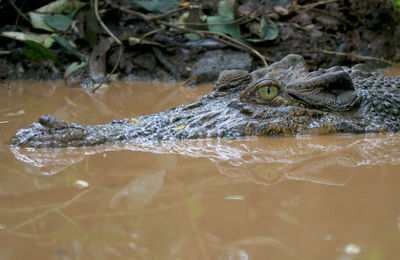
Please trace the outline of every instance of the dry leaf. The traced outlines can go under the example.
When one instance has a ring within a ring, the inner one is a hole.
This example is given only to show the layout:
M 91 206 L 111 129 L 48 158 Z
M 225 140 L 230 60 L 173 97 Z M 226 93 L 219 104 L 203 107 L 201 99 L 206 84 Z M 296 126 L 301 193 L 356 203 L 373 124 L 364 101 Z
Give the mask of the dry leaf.
M 179 126 L 172 129 L 174 130 L 181 130 L 185 128 L 185 125 L 181 125 Z

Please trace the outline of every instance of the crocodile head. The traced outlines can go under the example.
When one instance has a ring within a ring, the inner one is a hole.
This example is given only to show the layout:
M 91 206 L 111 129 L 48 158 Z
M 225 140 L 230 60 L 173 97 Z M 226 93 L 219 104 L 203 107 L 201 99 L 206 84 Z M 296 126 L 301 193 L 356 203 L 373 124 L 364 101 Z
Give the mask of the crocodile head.
M 182 139 L 215 138 L 273 135 L 321 134 L 381 132 L 397 132 L 400 128 L 400 92 L 399 88 L 400 78 L 392 79 L 353 68 L 334 67 L 326 70 L 308 72 L 303 57 L 292 54 L 266 68 L 251 72 L 236 70 L 225 71 L 220 74 L 213 91 L 199 101 L 189 105 L 180 106 L 161 112 L 132 119 L 117 120 L 105 125 L 88 126 L 62 121 L 50 115 L 43 116 L 36 122 L 26 128 L 19 130 L 11 141 L 13 145 L 43 148 L 55 147 L 86 146 L 119 142 L 147 142 L 174 141 Z

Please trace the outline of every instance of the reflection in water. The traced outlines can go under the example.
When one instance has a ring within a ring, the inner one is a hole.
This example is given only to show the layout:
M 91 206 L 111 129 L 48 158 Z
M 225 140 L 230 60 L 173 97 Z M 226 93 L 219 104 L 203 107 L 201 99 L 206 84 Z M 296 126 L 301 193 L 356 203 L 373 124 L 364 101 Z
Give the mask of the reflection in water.
M 90 148 L 46 151 L 34 151 L 9 147 L 8 141 L 16 130 L 29 124 L 43 114 L 50 113 L 69 121 L 91 124 L 105 123 L 113 119 L 133 117 L 159 111 L 180 104 L 192 102 L 211 88 L 184 89 L 172 84 L 155 84 L 143 82 L 119 82 L 94 95 L 87 95 L 86 90 L 56 87 L 59 83 L 23 83 L 0 84 L 0 227 L 0 259 L 230 259 L 397 259 L 400 252 L 400 177 L 399 173 L 400 147 L 399 135 L 374 135 L 299 137 L 275 137 L 228 140 L 189 141 L 172 143 L 115 145 Z
M 400 144 L 400 139 L 398 135 L 376 135 L 368 136 L 362 135 L 360 136 L 335 136 L 286 138 L 278 137 L 252 138 L 229 141 L 219 140 L 210 140 L 171 142 L 146 144 L 128 144 L 112 145 L 78 149 L 42 150 L 36 150 L 11 147 L 13 154 L 20 160 L 41 168 L 42 174 L 55 174 L 69 166 L 81 161 L 87 156 L 99 153 L 124 150 L 148 152 L 161 154 L 168 153 L 179 154 L 194 157 L 206 157 L 215 163 L 222 174 L 232 177 L 246 176 L 257 183 L 266 185 L 287 180 L 300 180 L 329 185 L 346 185 L 351 178 L 351 174 L 344 169 L 363 166 L 382 165 L 387 164 L 400 165 L 400 153 L 398 148 Z M 344 171 L 337 171 L 338 167 Z

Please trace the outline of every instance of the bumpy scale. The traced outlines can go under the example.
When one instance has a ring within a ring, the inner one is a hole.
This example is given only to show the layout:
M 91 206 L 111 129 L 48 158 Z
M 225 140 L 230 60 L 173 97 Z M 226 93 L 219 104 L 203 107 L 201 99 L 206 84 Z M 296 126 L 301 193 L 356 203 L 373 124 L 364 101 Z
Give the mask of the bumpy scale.
M 132 119 L 116 120 L 108 124 L 87 126 L 63 121 L 51 115 L 41 116 L 38 121 L 18 131 L 11 140 L 12 145 L 39 148 L 76 147 L 89 146 L 119 142 L 130 143 L 170 141 L 185 139 L 235 137 L 248 136 L 313 134 L 398 132 L 400 128 L 400 78 L 390 78 L 353 68 L 335 67 L 328 69 L 308 72 L 303 57 L 292 54 L 268 67 L 251 72 L 236 70 L 225 71 L 220 74 L 213 91 L 199 101 L 189 105 L 176 107 L 165 111 Z

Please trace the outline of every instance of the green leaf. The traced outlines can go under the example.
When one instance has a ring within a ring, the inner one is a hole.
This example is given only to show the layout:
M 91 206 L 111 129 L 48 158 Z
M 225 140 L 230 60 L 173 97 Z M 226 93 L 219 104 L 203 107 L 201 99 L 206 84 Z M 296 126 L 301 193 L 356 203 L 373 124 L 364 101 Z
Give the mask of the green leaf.
M 141 1 L 134 1 L 135 3 L 139 5 L 146 10 L 150 12 L 154 12 L 161 13 L 173 10 L 179 7 L 179 1 L 175 0 L 145 0 Z
M 56 14 L 54 15 L 46 15 L 44 18 L 44 22 L 52 28 L 58 31 L 64 31 L 68 29 L 73 22 L 73 20 L 67 16 L 65 15 L 60 14 Z
M 84 61 L 79 63 L 77 62 L 75 62 L 69 65 L 65 71 L 64 74 L 64 79 L 66 79 L 72 75 L 74 73 L 80 69 L 88 65 L 88 62 Z
M 98 23 L 94 14 L 94 10 L 91 8 L 90 10 L 86 11 L 84 16 L 85 26 L 85 31 L 84 29 L 85 34 L 84 36 L 86 41 L 88 42 L 91 47 L 95 46 L 98 41 L 98 37 L 99 27 Z
M 219 2 L 218 7 L 218 14 L 220 15 L 215 16 L 211 16 L 207 17 L 207 21 L 208 27 L 210 31 L 215 32 L 227 34 L 239 40 L 242 38 L 240 30 L 239 25 L 235 23 L 223 25 L 210 25 L 213 24 L 226 23 L 231 22 L 235 20 L 235 10 L 236 6 L 235 4 L 235 0 L 225 0 Z
M 236 4 L 235 6 L 235 0 L 223 0 L 225 1 L 220 1 L 218 5 L 218 12 L 219 16 L 221 16 L 230 17 L 233 21 L 234 17 Z
M 264 15 L 261 18 L 260 26 L 261 28 L 260 35 L 260 39 L 246 39 L 247 41 L 254 42 L 260 42 L 274 40 L 278 37 L 279 32 L 278 28 L 274 22 L 268 17 Z
M 393 3 L 396 8 L 400 10 L 400 0 L 392 0 Z
M 210 25 L 208 26 L 209 30 L 209 31 L 227 34 L 239 40 L 242 38 L 239 26 L 236 24 L 228 24 L 224 25 L 213 25 L 215 26 Z M 211 16 L 207 17 L 207 24 L 223 23 L 232 21 L 234 20 L 230 17 L 226 16 Z
M 35 11 L 42 14 L 57 13 L 68 13 L 78 10 L 87 4 L 76 0 L 58 0 L 41 7 Z
M 51 46 L 54 42 L 54 40 L 50 34 L 38 34 L 32 33 L 26 32 L 28 33 L 19 32 L 15 32 L 9 31 L 11 32 L 2 32 L 1 35 L 15 40 L 24 41 L 32 41 L 40 44 L 47 48 L 51 47 Z
M 29 59 L 36 61 L 41 61 L 50 60 L 54 61 L 56 60 L 54 56 L 51 51 L 44 46 L 40 44 L 33 41 L 25 40 L 27 41 L 22 41 L 26 44 L 23 48 L 23 52 L 25 56 Z
M 80 52 L 75 48 L 64 38 L 60 36 L 53 36 L 54 40 L 64 48 L 71 53 L 83 61 L 87 61 L 88 59 L 88 57 Z
M 28 13 L 31 21 L 32 26 L 37 29 L 40 29 L 52 32 L 54 32 L 54 29 L 47 25 L 45 21 L 44 20 L 44 16 L 45 18 L 46 14 L 36 13 L 34 12 L 30 12 Z
M 192 33 L 188 33 L 184 34 L 184 36 L 185 37 L 191 41 L 195 41 L 200 39 L 201 37 L 199 35 Z
M 193 25 L 181 25 L 184 23 L 204 23 L 204 19 L 203 21 L 200 16 L 196 13 L 189 12 L 185 12 L 180 16 L 178 21 L 177 24 L 179 24 L 184 27 L 182 28 L 187 28 L 195 30 L 203 30 L 204 28 L 203 26 Z M 199 40 L 201 37 L 199 35 L 192 33 L 187 33 L 183 35 L 189 40 L 194 41 Z

